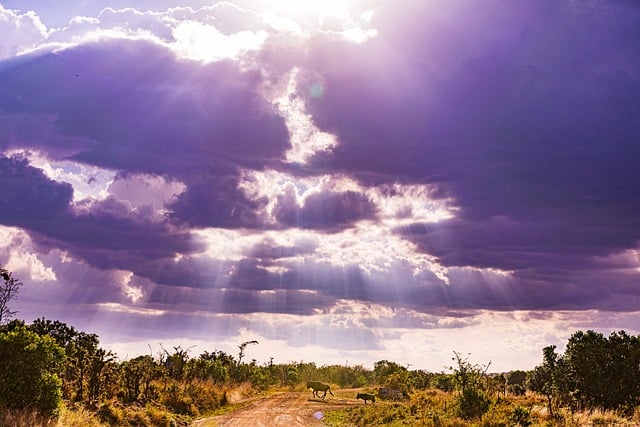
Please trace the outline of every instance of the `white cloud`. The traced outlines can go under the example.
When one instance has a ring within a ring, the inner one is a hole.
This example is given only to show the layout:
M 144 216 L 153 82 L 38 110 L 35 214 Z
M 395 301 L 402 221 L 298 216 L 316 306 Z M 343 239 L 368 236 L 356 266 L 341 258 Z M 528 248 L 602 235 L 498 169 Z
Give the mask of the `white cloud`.
M 170 48 L 183 58 L 206 62 L 216 61 L 222 59 L 238 59 L 243 53 L 259 49 L 263 45 L 269 34 L 280 33 L 299 36 L 307 39 L 318 32 L 330 33 L 356 43 L 361 43 L 377 35 L 364 15 L 356 16 L 346 1 L 304 3 L 287 1 L 252 4 L 245 8 L 230 2 L 222 2 L 197 8 L 177 6 L 161 11 L 144 11 L 131 7 L 118 9 L 106 7 L 96 16 L 71 16 L 66 27 L 47 29 L 37 14 L 31 11 L 21 14 L 16 11 L 5 9 L 0 5 L 0 32 L 3 36 L 0 46 L 0 59 L 11 57 L 24 52 L 62 49 L 87 42 L 108 38 L 130 38 L 151 40 Z
M 277 108 L 284 119 L 289 132 L 291 147 L 285 154 L 286 161 L 293 163 L 305 163 L 313 156 L 320 152 L 330 152 L 337 144 L 337 140 L 335 136 L 329 133 L 320 131 L 313 123 L 311 115 L 305 111 L 305 104 L 302 98 L 297 95 L 297 77 L 300 70 L 294 69 L 284 78 L 287 82 L 286 87 L 282 92 L 276 96 L 274 103 Z M 316 90 L 319 97 L 322 90 L 321 86 L 317 86 Z
M 120 273 L 120 284 L 122 293 L 134 304 L 140 300 L 144 295 L 143 290 L 141 286 L 135 286 L 131 283 L 134 276 L 133 272 L 124 271 Z
M 10 156 L 17 156 L 26 158 L 31 166 L 41 169 L 44 174 L 50 179 L 59 182 L 65 182 L 71 184 L 74 192 L 73 197 L 73 202 L 78 202 L 85 199 L 103 200 L 109 196 L 108 188 L 113 181 L 116 174 L 114 171 L 66 160 L 56 161 L 49 158 L 42 152 L 35 150 L 9 150 L 4 154 Z
M 14 10 L 6 9 L 0 4 L 0 60 L 12 57 L 36 46 L 47 38 L 47 28 L 41 21 L 38 15 L 32 11 L 21 14 Z
M 310 196 L 324 191 L 343 192 L 351 191 L 366 195 L 376 205 L 381 225 L 388 228 L 390 234 L 395 227 L 415 223 L 437 223 L 454 217 L 459 210 L 452 199 L 437 198 L 434 194 L 437 190 L 435 186 L 420 184 L 407 185 L 398 183 L 374 187 L 367 187 L 348 177 L 341 175 L 321 175 L 306 177 L 295 177 L 286 173 L 272 170 L 256 171 L 244 170 L 239 187 L 245 194 L 249 198 L 256 201 L 262 199 L 268 200 L 261 213 L 266 224 L 274 224 L 276 221 L 274 217 L 278 196 L 293 192 L 296 202 L 303 207 L 306 198 Z
M 13 272 L 15 277 L 22 281 L 31 280 L 37 282 L 43 282 L 56 280 L 57 276 L 51 266 L 47 266 L 34 250 L 35 249 L 28 234 L 22 230 L 10 227 L 0 226 L 0 251 L 5 255 L 0 257 L 0 265 Z
M 255 200 L 265 199 L 269 201 L 262 209 L 261 214 L 265 223 L 272 225 L 276 223 L 275 214 L 279 197 L 286 196 L 293 198 L 298 205 L 303 206 L 307 198 L 320 192 L 342 192 L 351 191 L 367 195 L 379 210 L 379 221 L 359 221 L 350 228 L 330 234 L 320 233 L 309 230 L 282 230 L 271 236 L 276 242 L 284 236 L 295 235 L 316 242 L 314 261 L 340 267 L 357 266 L 367 272 L 389 272 L 393 268 L 406 267 L 415 277 L 426 271 L 431 272 L 444 282 L 448 282 L 447 269 L 438 263 L 436 258 L 419 251 L 415 244 L 406 240 L 394 233 L 394 228 L 401 225 L 419 222 L 439 222 L 453 217 L 457 208 L 451 205 L 452 201 L 445 199 L 437 199 L 433 196 L 434 188 L 424 185 L 408 185 L 396 184 L 387 186 L 366 188 L 356 181 L 347 177 L 324 175 L 301 178 L 292 176 L 281 172 L 268 170 L 264 171 L 244 171 L 242 180 L 239 186 L 248 198 Z
M 128 205 L 132 211 L 138 210 L 147 212 L 151 215 L 153 219 L 159 222 L 165 220 L 164 214 L 166 213 L 165 207 L 169 204 L 174 201 L 176 197 L 186 189 L 186 185 L 179 181 L 159 176 L 144 174 L 136 174 L 123 177 L 118 177 L 110 181 L 107 192 Z
M 248 31 L 243 31 L 227 35 L 223 34 L 214 26 L 195 21 L 179 22 L 172 32 L 175 42 L 170 44 L 180 57 L 205 62 L 211 62 L 227 58 L 236 59 L 245 52 L 260 49 L 267 37 L 267 33 L 263 31 L 254 32 Z

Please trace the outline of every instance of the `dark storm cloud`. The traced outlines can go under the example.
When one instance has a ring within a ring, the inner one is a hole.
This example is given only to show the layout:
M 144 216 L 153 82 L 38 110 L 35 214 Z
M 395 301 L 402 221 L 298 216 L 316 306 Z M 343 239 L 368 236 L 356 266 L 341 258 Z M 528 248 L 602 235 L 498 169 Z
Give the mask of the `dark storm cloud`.
M 205 179 L 197 178 L 191 182 L 187 190 L 179 195 L 176 201 L 170 205 L 172 218 L 195 227 L 220 227 L 227 228 L 244 227 L 255 228 L 260 226 L 260 220 L 256 212 L 259 208 L 265 204 L 266 200 L 249 200 L 238 188 L 239 176 L 210 176 Z
M 288 134 L 283 121 L 258 91 L 261 83 L 260 73 L 240 70 L 233 62 L 223 61 L 208 65 L 177 60 L 171 52 L 150 42 L 111 40 L 26 59 L 15 60 L 0 71 L 0 109 L 4 115 L 24 118 L 12 127 L 5 123 L 2 130 L 7 137 L 0 142 L 4 148 L 36 148 L 57 157 L 64 152 L 69 159 L 125 173 L 146 173 L 172 177 L 186 183 L 187 189 L 173 205 L 175 219 L 195 226 L 256 226 L 255 202 L 248 201 L 237 188 L 240 167 L 261 167 L 279 157 L 288 146 Z M 50 138 L 43 138 L 42 133 L 27 129 L 39 126 L 53 133 Z M 55 117 L 53 123 L 42 117 Z
M 501 215 L 489 218 L 454 219 L 435 224 L 415 224 L 397 229 L 397 232 L 416 243 L 422 250 L 438 257 L 443 264 L 450 266 L 471 266 L 521 271 L 530 267 L 596 269 L 603 268 L 589 256 L 615 248 L 634 247 L 638 237 L 628 232 L 638 225 L 634 218 L 629 218 L 625 223 L 613 224 L 605 218 L 589 220 L 583 219 L 579 226 L 573 223 L 574 219 L 569 217 L 563 219 L 543 216 L 539 219 L 531 218 L 520 220 Z
M 86 213 L 69 213 L 58 220 L 49 221 L 41 226 L 33 229 L 43 235 L 33 239 L 40 244 L 66 249 L 86 260 L 92 265 L 101 268 L 121 268 L 137 271 L 136 263 L 167 257 L 172 257 L 177 253 L 190 253 L 202 248 L 188 232 L 179 230 L 172 231 L 166 225 L 153 222 L 143 217 L 138 217 L 119 201 L 110 199 L 100 202 L 94 203 Z
M 298 87 L 320 129 L 336 133 L 340 143 L 331 153 L 322 153 L 313 160 L 316 168 L 384 180 L 435 184 L 461 208 L 456 219 L 426 226 L 426 231 L 400 231 L 449 266 L 471 266 L 523 270 L 517 274 L 545 279 L 542 268 L 548 265 L 563 270 L 562 284 L 572 284 L 570 277 L 598 257 L 636 247 L 640 238 L 640 153 L 637 142 L 640 137 L 640 54 L 631 40 L 640 39 L 640 6 L 629 2 L 518 2 L 494 1 L 482 6 L 459 2 L 403 2 L 385 7 L 376 14 L 380 36 L 359 46 L 328 39 L 317 39 L 305 60 Z M 315 82 L 324 85 L 323 97 L 311 97 L 306 89 Z
M 30 166 L 27 161 L 16 158 L 8 158 L 0 155 L 0 222 L 7 225 L 18 226 L 35 226 L 51 218 L 56 218 L 65 213 L 73 195 L 73 188 L 68 184 L 58 183 L 47 178 L 40 170 Z
M 311 229 L 335 229 L 346 228 L 356 221 L 364 219 L 374 219 L 377 209 L 374 203 L 365 195 L 352 191 L 341 192 L 326 191 L 310 195 L 305 200 L 303 206 L 299 205 L 293 193 L 288 192 L 279 197 L 276 209 L 275 216 L 280 223 L 290 226 Z
M 4 225 L 21 227 L 31 233 L 32 240 L 44 249 L 57 248 L 67 250 L 99 268 L 125 268 L 136 269 L 135 263 L 172 256 L 176 253 L 188 253 L 199 249 L 198 243 L 185 231 L 172 231 L 165 225 L 153 222 L 148 218 L 130 211 L 128 206 L 111 197 L 103 201 L 82 203 L 74 208 L 70 207 L 73 191 L 69 184 L 56 182 L 46 177 L 41 170 L 30 166 L 27 161 L 16 158 L 0 157 L 0 222 Z
M 257 72 L 242 72 L 230 60 L 207 65 L 177 60 L 169 50 L 149 42 L 113 40 L 78 47 L 16 63 L 2 72 L 0 82 L 4 94 L 0 106 L 5 112 L 56 115 L 55 127 L 58 133 L 86 140 L 88 145 L 72 159 L 106 168 L 126 171 L 182 176 L 206 167 L 209 173 L 219 168 L 226 174 L 230 165 L 258 166 L 281 155 L 288 146 L 288 135 L 282 119 L 274 114 L 270 105 L 257 91 L 261 81 Z

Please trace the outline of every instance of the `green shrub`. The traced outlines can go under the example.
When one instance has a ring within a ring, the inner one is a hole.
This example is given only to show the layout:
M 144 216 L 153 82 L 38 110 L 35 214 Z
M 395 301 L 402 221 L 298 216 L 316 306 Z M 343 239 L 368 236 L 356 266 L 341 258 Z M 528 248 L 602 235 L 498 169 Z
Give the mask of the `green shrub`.
M 466 419 L 479 418 L 489 409 L 490 402 L 483 392 L 475 389 L 466 389 L 460 393 L 457 399 L 457 402 L 459 406 L 459 416 Z
M 525 427 L 531 425 L 530 414 L 531 416 L 530 409 L 522 406 L 516 406 L 512 411 L 509 418 L 511 422 L 518 426 Z
M 47 416 L 55 415 L 60 408 L 62 392 L 61 391 L 62 383 L 58 375 L 62 371 L 64 360 L 64 351 L 53 339 L 47 336 L 41 336 L 21 326 L 9 332 L 0 333 L 0 403 L 10 408 L 19 409 L 32 408 Z

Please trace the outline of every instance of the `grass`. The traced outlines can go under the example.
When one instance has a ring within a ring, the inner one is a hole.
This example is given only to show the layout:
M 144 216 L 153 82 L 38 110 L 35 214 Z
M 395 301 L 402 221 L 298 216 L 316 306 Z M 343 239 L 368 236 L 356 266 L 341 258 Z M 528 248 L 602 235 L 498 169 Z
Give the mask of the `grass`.
M 0 407 L 0 427 L 100 427 L 132 425 L 142 427 L 174 427 L 189 426 L 195 417 L 216 415 L 238 409 L 254 390 L 248 385 L 219 387 L 209 382 L 193 381 L 189 383 L 170 384 L 156 399 L 128 404 L 123 404 L 115 398 L 90 407 L 66 402 L 61 408 L 57 417 L 47 418 L 32 410 L 14 410 Z M 201 424 L 203 426 L 216 424 Z
M 7 427 L 35 427 L 56 426 L 56 421 L 50 419 L 44 418 L 36 411 L 26 409 L 22 410 L 9 409 L 5 408 L 0 408 L 0 426 Z
M 325 416 L 325 424 L 335 427 L 352 426 L 417 426 L 422 425 L 427 426 L 436 425 L 446 412 L 447 407 L 451 408 L 451 395 L 437 390 L 430 390 L 414 394 L 409 400 L 398 402 L 376 400 L 375 405 L 365 405 L 328 412 Z
M 328 425 L 334 427 L 384 426 L 397 427 L 411 426 L 438 427 L 513 427 L 517 426 L 528 427 L 632 427 L 640 425 L 640 408 L 637 408 L 632 417 L 625 417 L 613 411 L 585 411 L 573 413 L 562 409 L 556 418 L 550 417 L 544 407 L 544 400 L 539 396 L 528 394 L 524 396 L 514 396 L 493 398 L 490 408 L 480 419 L 464 420 L 456 416 L 455 399 L 453 395 L 436 390 L 427 390 L 414 393 L 409 400 L 398 402 L 377 401 L 375 406 L 361 406 L 326 412 L 324 421 Z

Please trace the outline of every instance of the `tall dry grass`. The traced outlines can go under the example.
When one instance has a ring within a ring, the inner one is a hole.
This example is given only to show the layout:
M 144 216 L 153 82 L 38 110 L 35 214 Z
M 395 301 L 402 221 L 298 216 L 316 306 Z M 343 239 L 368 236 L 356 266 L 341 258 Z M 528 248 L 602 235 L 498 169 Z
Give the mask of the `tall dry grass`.
M 0 407 L 0 426 L 5 427 L 102 427 L 106 425 L 100 422 L 95 413 L 80 407 L 68 408 L 63 406 L 60 411 L 58 417 L 44 417 L 35 410 L 27 409 L 17 410 Z
M 41 416 L 37 411 L 28 409 L 21 410 L 4 408 L 5 407 L 0 407 L 0 426 L 5 427 L 52 427 L 56 426 L 57 420 L 53 419 L 48 419 Z

